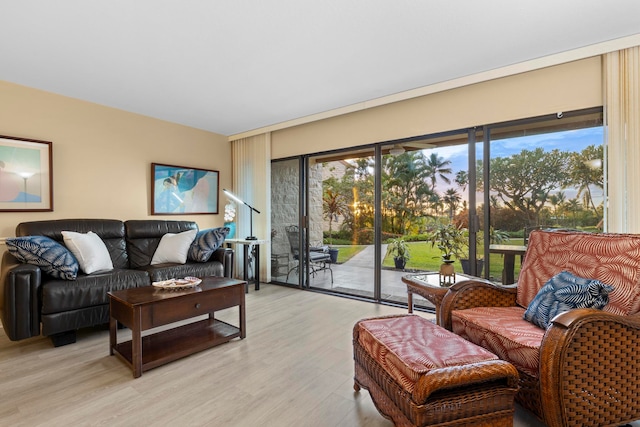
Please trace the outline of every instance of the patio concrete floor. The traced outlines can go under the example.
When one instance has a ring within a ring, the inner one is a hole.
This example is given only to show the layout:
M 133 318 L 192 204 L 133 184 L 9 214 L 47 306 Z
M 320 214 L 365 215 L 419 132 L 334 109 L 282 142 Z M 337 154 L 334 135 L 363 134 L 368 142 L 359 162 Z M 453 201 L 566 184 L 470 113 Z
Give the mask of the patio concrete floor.
M 309 282 L 309 287 L 313 289 L 321 289 L 353 295 L 374 298 L 374 245 L 369 245 L 343 264 L 331 264 L 331 269 L 333 273 L 333 283 L 331 283 L 331 272 L 326 269 L 320 270 L 310 275 Z M 407 290 L 402 278 L 405 274 L 428 272 L 415 270 L 407 271 L 383 268 L 381 274 L 381 286 L 382 299 L 402 304 L 407 304 Z M 272 276 L 272 281 L 293 284 L 298 284 L 298 277 L 296 269 L 291 271 L 287 280 L 286 274 L 281 268 L 282 275 Z M 433 309 L 433 304 L 419 296 L 414 296 L 414 306 Z M 456 281 L 465 280 L 466 277 L 456 275 Z M 386 251 L 386 245 L 383 245 L 381 251 L 383 258 Z M 434 283 L 437 283 L 437 272 L 430 272 L 436 274 Z M 296 263 L 290 263 L 292 269 Z

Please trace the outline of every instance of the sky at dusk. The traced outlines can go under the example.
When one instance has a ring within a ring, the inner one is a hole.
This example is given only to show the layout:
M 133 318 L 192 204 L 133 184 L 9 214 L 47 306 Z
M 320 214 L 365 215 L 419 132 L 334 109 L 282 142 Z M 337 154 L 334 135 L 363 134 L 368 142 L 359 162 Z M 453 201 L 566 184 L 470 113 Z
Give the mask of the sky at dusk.
M 555 149 L 564 151 L 579 152 L 590 145 L 602 145 L 604 139 L 602 127 L 587 128 L 551 133 L 526 136 L 492 141 L 490 148 L 492 158 L 499 157 L 507 157 L 519 153 L 523 150 L 533 150 L 539 147 L 546 152 Z M 457 171 L 468 170 L 468 161 L 467 144 L 457 146 L 445 147 L 423 150 L 425 156 L 429 156 L 432 152 L 436 152 L 439 156 L 451 161 L 451 167 L 453 174 L 449 177 L 453 180 Z M 455 188 L 459 190 L 455 184 L 447 185 L 439 181 L 435 188 L 440 194 L 448 188 Z M 603 189 L 593 189 L 594 200 L 597 204 L 603 200 Z M 557 189 L 563 191 L 568 199 L 574 198 L 577 191 L 570 189 Z M 482 158 L 482 142 L 478 142 L 476 154 L 478 160 Z M 462 197 L 467 200 L 466 195 Z

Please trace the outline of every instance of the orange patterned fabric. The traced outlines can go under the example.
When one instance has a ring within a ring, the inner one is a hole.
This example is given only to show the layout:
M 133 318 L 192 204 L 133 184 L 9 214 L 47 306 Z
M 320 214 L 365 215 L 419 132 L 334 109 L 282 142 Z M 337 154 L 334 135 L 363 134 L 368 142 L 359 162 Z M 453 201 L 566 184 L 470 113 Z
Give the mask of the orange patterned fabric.
M 481 307 L 452 311 L 452 331 L 470 341 L 489 350 L 500 358 L 513 364 L 517 369 L 538 378 L 539 350 L 545 330 L 523 319 L 524 308 L 513 306 L 511 307 Z
M 416 315 L 407 316 L 364 320 L 359 323 L 358 342 L 372 357 L 387 372 L 406 390 L 411 393 L 420 376 L 433 369 L 453 366 L 457 366 L 489 360 L 497 360 L 496 356 L 488 351 L 471 343 L 423 318 Z
M 574 232 L 546 231 L 534 231 L 530 234 L 527 252 L 518 281 L 517 303 L 523 307 L 527 307 L 545 283 L 556 274 L 566 270 L 579 277 L 598 280 L 615 288 L 609 295 L 609 304 L 602 310 L 621 315 L 640 313 L 640 235 L 610 234 L 594 234 Z

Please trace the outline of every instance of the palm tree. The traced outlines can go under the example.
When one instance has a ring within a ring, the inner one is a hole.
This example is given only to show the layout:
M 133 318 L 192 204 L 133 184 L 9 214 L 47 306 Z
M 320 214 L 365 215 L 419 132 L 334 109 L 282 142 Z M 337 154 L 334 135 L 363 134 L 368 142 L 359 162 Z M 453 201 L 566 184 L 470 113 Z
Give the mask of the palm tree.
M 463 192 L 465 192 L 468 184 L 469 179 L 468 172 L 463 170 L 459 170 L 455 175 L 455 182 L 461 190 Z
M 559 191 L 559 192 L 555 194 L 550 196 L 549 200 L 552 205 L 554 209 L 554 215 L 557 221 L 558 215 L 558 208 L 562 206 L 566 200 L 566 197 L 564 192 L 563 191 Z
M 323 209 L 324 215 L 329 221 L 329 244 L 332 245 L 332 225 L 333 221 L 337 221 L 339 215 L 345 215 L 348 211 L 348 204 L 343 195 L 335 191 L 331 188 L 326 188 L 323 195 Z
M 445 194 L 442 200 L 449 208 L 449 215 L 450 221 L 452 221 L 456 210 L 462 198 L 455 189 L 450 188 L 445 191 Z
M 580 202 L 577 198 L 574 198 L 566 202 L 567 209 L 572 212 L 572 219 L 573 225 L 571 226 L 575 227 L 576 225 L 576 219 L 578 211 L 582 208 L 582 206 Z
M 416 218 L 425 216 L 425 211 L 431 191 L 425 183 L 427 179 L 425 159 L 422 151 L 412 151 L 396 156 L 388 156 L 383 159 L 383 168 L 382 172 L 385 195 L 384 204 L 391 216 L 392 222 L 391 227 L 392 231 L 404 234 L 407 224 L 411 224 Z
M 452 173 L 452 169 L 450 168 L 451 162 L 450 160 L 444 160 L 444 158 L 439 156 L 434 152 L 429 155 L 427 159 L 427 173 L 428 177 L 431 182 L 431 191 L 435 193 L 435 187 L 437 179 L 439 178 L 446 183 L 450 185 L 451 181 L 447 175 Z

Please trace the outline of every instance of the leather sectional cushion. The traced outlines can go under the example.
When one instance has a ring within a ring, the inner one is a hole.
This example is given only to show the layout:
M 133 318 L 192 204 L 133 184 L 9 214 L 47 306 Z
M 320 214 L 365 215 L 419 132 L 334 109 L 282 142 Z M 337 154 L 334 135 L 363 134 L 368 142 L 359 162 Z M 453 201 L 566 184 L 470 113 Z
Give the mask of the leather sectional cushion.
M 126 231 L 127 250 L 129 256 L 130 268 L 134 269 L 149 266 L 162 237 L 165 233 L 179 233 L 190 230 L 197 230 L 198 228 L 196 223 L 189 221 L 138 220 L 129 220 L 124 223 Z
M 53 280 L 45 282 L 42 286 L 42 314 L 48 314 L 88 307 L 108 304 L 108 292 L 117 290 L 150 285 L 150 279 L 146 271 L 117 269 L 110 271 L 78 276 L 77 280 L 72 282 L 60 280 Z
M 209 261 L 211 262 L 199 263 L 192 262 L 185 264 L 180 264 L 170 263 L 153 265 L 142 267 L 139 269 L 147 272 L 152 282 L 166 280 L 174 278 L 183 278 L 187 276 L 203 277 L 208 276 L 224 276 L 224 266 L 219 262 Z

